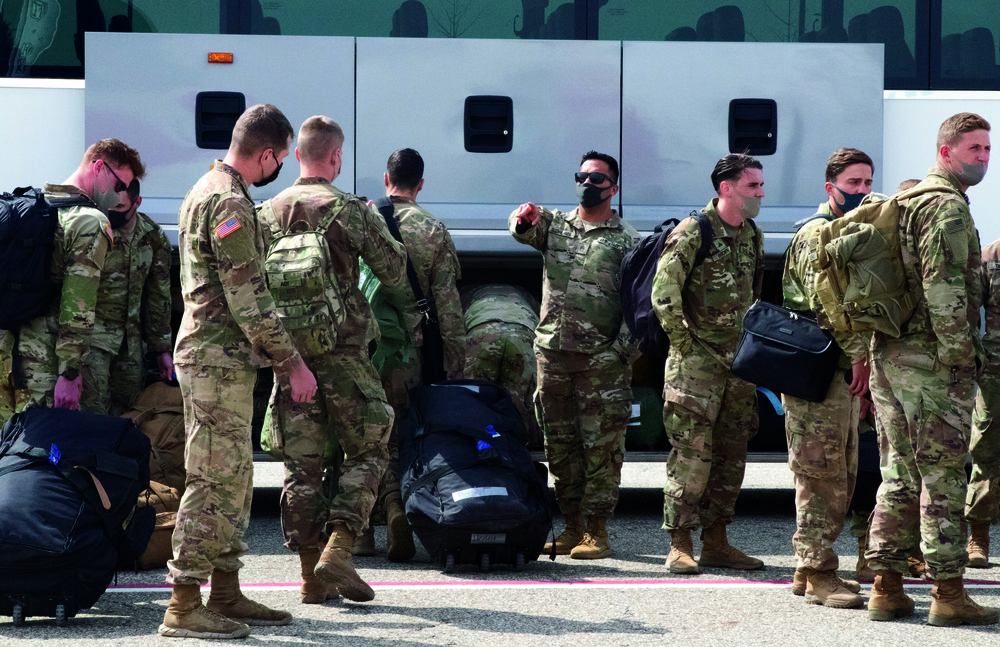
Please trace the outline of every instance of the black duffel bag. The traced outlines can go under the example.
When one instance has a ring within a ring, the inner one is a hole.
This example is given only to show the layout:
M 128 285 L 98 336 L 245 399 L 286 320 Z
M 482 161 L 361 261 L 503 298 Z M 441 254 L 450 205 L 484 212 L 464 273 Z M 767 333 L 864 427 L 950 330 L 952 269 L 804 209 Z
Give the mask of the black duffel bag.
M 733 375 L 756 385 L 811 402 L 822 402 L 826 396 L 839 362 L 841 350 L 829 331 L 821 328 L 811 314 L 792 310 L 763 301 L 756 301 L 745 314 L 743 321 L 743 334 L 732 368 Z

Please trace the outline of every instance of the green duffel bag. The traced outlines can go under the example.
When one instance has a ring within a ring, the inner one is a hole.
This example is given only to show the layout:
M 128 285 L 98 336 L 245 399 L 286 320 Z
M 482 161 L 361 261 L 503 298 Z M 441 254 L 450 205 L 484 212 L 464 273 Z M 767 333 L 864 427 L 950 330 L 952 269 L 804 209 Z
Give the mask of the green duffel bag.
M 626 430 L 625 447 L 627 451 L 650 451 L 661 448 L 666 448 L 667 441 L 663 421 L 663 408 L 664 402 L 660 393 L 657 389 L 646 387 L 633 387 L 632 416 L 629 421 Z

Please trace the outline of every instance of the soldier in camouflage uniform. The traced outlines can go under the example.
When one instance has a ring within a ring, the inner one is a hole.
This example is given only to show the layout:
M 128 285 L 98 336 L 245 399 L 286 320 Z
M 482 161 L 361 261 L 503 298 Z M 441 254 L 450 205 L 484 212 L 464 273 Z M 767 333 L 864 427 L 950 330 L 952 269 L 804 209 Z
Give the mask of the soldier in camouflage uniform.
M 278 318 L 262 269 L 263 243 L 247 184 L 263 185 L 276 178 L 294 133 L 285 116 L 271 104 L 251 106 L 236 122 L 229 151 L 188 191 L 179 213 L 180 278 L 185 310 L 175 348 L 176 370 L 184 402 L 186 488 L 180 504 L 172 540 L 173 552 L 167 580 L 174 586 L 159 634 L 172 637 L 243 638 L 251 632 L 247 625 L 284 625 L 292 620 L 288 612 L 272 610 L 245 597 L 240 591 L 238 573 L 247 545 L 242 541 L 250 517 L 253 466 L 251 424 L 257 366 L 273 366 L 276 381 L 289 384 L 295 402 L 312 400 L 317 384 Z M 201 605 L 200 586 L 211 580 L 212 587 L 207 606 Z
M 731 522 L 745 471 L 747 443 L 756 432 L 753 385 L 733 376 L 730 370 L 741 335 L 743 314 L 760 294 L 764 266 L 763 237 L 751 221 L 757 214 L 764 194 L 762 164 L 752 156 L 732 154 L 720 159 L 710 177 L 718 195 L 702 210 L 713 229 L 713 241 L 708 257 L 697 267 L 695 259 L 702 242 L 700 225 L 694 217 L 685 219 L 668 235 L 652 286 L 652 305 L 671 343 L 665 369 L 663 422 L 672 447 L 666 466 L 663 528 L 671 531 L 671 548 L 666 564 L 673 573 L 699 573 L 699 563 L 694 560 L 691 531 L 703 527 L 700 566 L 753 570 L 763 567 L 762 561 L 748 556 L 728 544 L 725 526 Z
M 133 397 L 142 390 L 145 370 L 143 358 L 143 339 L 156 356 L 161 379 L 170 382 L 173 378 L 173 369 L 170 318 L 171 312 L 170 269 L 172 252 L 170 243 L 162 229 L 147 216 L 137 211 L 141 203 L 139 180 L 135 179 L 128 186 L 129 203 L 125 210 L 108 212 L 115 238 L 107 254 L 98 292 L 95 325 L 91 338 L 89 354 L 83 366 L 83 392 L 80 408 L 89 412 L 118 416 L 129 409 Z
M 54 301 L 51 311 L 20 327 L 18 349 L 22 358 L 22 369 L 30 399 L 35 405 L 79 409 L 83 383 L 81 371 L 88 352 L 94 328 L 101 274 L 109 248 L 115 239 L 107 215 L 110 210 L 123 207 L 127 202 L 126 186 L 135 178 L 143 177 L 145 170 L 138 153 L 117 139 L 106 139 L 89 146 L 79 167 L 62 185 L 45 184 L 45 192 L 65 196 L 80 196 L 91 201 L 90 205 L 59 209 L 51 265 L 53 281 L 61 284 L 60 298 Z
M 858 608 L 864 604 L 857 582 L 846 582 L 837 577 L 838 557 L 832 546 L 843 528 L 857 478 L 859 421 L 862 396 L 867 395 L 870 372 L 867 355 L 869 335 L 834 332 L 834 337 L 842 350 L 840 362 L 824 401 L 817 403 L 782 394 L 789 453 L 789 466 L 793 473 L 796 491 L 797 529 L 793 539 L 797 565 L 792 593 L 806 596 L 807 602 L 838 608 Z M 817 227 L 854 209 L 871 190 L 874 167 L 870 157 L 858 149 L 842 148 L 833 153 L 826 166 L 825 185 L 828 200 L 820 205 L 817 214 L 798 229 L 787 252 L 783 280 L 784 307 L 815 316 L 821 307 L 815 290 L 815 272 L 810 261 L 810 233 Z
M 556 499 L 566 520 L 566 529 L 544 549 L 579 559 L 600 559 L 612 554 L 606 526 L 618 502 L 626 427 L 631 414 L 631 364 L 639 353 L 624 325 L 619 296 L 620 267 L 623 257 L 639 240 L 638 232 L 612 209 L 609 200 L 619 192 L 617 160 L 608 155 L 589 150 L 583 157 L 576 177 L 579 207 L 568 214 L 524 203 L 509 216 L 509 228 L 515 239 L 542 252 L 544 266 L 541 317 L 536 329 L 535 346 L 537 369 L 536 411 L 544 432 L 546 457 L 555 483 Z
M 394 205 L 394 216 L 408 256 L 426 298 L 436 306 L 444 351 L 444 368 L 448 379 L 461 379 L 465 360 L 466 329 L 456 283 L 461 277 L 461 270 L 453 241 L 444 224 L 419 206 L 415 200 L 424 185 L 424 163 L 417 151 L 407 148 L 395 151 L 388 160 L 384 180 L 387 195 Z M 382 383 L 387 397 L 395 413 L 395 421 L 389 442 L 389 464 L 380 486 L 380 496 L 388 524 L 387 553 L 389 561 L 407 561 L 416 553 L 412 535 L 403 510 L 399 478 L 398 422 L 406 417 L 409 406 L 409 391 L 421 383 L 422 318 L 412 289 L 406 280 L 398 288 L 412 348 L 408 362 L 388 370 L 382 376 Z M 374 554 L 373 535 L 360 538 L 357 554 Z
M 985 311 L 985 333 L 982 341 L 987 360 L 978 381 L 978 389 L 972 419 L 971 453 L 973 464 L 966 502 L 965 518 L 971 527 L 971 534 L 967 547 L 970 567 L 985 568 L 989 565 L 990 526 L 1000 521 L 1000 498 L 997 493 L 1000 482 L 1000 419 L 996 419 L 1000 410 L 1000 241 L 995 241 L 982 250 L 983 300 Z
M 364 529 L 377 496 L 377 489 L 388 462 L 386 444 L 394 416 L 369 355 L 369 345 L 379 333 L 368 324 L 375 317 L 359 288 L 360 257 L 387 288 L 400 285 L 405 279 L 405 252 L 389 233 L 381 216 L 372 212 L 362 200 L 331 185 L 341 171 L 344 135 L 340 127 L 328 117 L 316 116 L 305 121 L 299 131 L 296 157 L 301 163 L 301 174 L 294 186 L 278 194 L 259 210 L 266 248 L 270 246 L 275 231 L 315 230 L 333 214 L 333 218 L 324 233 L 330 260 L 329 273 L 337 277 L 341 294 L 337 295 L 346 317 L 338 329 L 327 330 L 337 344 L 326 344 L 323 352 L 310 355 L 296 339 L 297 346 L 317 378 L 319 397 L 312 403 L 294 403 L 286 386 L 274 385 L 270 418 L 277 428 L 284 452 L 285 480 L 281 501 L 282 524 L 286 547 L 299 554 L 303 575 L 302 601 L 318 605 L 327 599 L 325 584 L 316 578 L 330 579 L 347 599 L 369 601 L 375 594 L 358 576 L 351 563 L 350 548 Z M 335 435 L 344 454 L 336 498 L 328 505 L 322 494 L 324 451 L 330 434 Z M 331 529 L 328 543 L 321 545 L 323 525 L 329 519 Z
M 871 386 L 882 448 L 882 483 L 878 492 L 867 556 L 876 576 L 868 608 L 871 620 L 889 620 L 913 614 L 913 601 L 903 593 L 902 580 L 913 547 L 920 541 L 929 577 L 935 580 L 928 622 L 932 625 L 994 624 L 1000 616 L 1000 611 L 979 606 L 964 592 L 963 575 L 968 558 L 961 523 L 967 494 L 967 479 L 964 468 L 967 459 L 976 374 L 984 356 L 978 332 L 982 289 L 979 239 L 963 192 L 983 178 L 989 159 L 989 124 L 977 115 L 963 112 L 947 119 L 938 131 L 937 163 L 922 183 L 943 189 L 912 198 L 900 215 L 901 250 L 907 281 L 918 305 L 897 340 L 877 331 L 873 336 Z
M 536 387 L 537 365 L 533 351 L 534 331 L 539 321 L 537 300 L 523 288 L 501 284 L 466 287 L 459 291 L 465 313 L 467 334 L 465 378 L 492 380 L 508 390 L 525 423 L 530 444 L 541 444 L 542 438 L 532 403 L 532 398 Z

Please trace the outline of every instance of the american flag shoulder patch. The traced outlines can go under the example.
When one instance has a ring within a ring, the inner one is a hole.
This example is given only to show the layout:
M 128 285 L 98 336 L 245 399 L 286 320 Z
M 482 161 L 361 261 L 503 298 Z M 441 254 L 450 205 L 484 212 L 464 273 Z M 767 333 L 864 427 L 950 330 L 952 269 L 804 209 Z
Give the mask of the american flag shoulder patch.
M 214 229 L 219 238 L 224 238 L 242 227 L 236 217 L 234 216 L 219 225 Z

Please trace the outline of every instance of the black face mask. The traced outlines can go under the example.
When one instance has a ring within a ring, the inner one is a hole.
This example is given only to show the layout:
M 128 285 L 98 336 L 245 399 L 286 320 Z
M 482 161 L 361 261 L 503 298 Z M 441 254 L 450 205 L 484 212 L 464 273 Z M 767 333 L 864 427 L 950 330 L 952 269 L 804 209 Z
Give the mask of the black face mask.
M 130 210 L 121 211 L 115 210 L 108 210 L 107 216 L 111 226 L 111 228 L 117 230 L 122 228 L 127 223 Z
M 576 188 L 579 204 L 585 208 L 592 208 L 597 206 L 610 199 L 611 196 L 601 198 L 601 194 L 612 187 L 598 187 L 587 182 L 582 184 L 577 184 Z
M 284 164 L 279 163 L 273 173 L 266 177 L 253 183 L 253 186 L 258 187 L 262 187 L 276 180 L 283 165 Z

